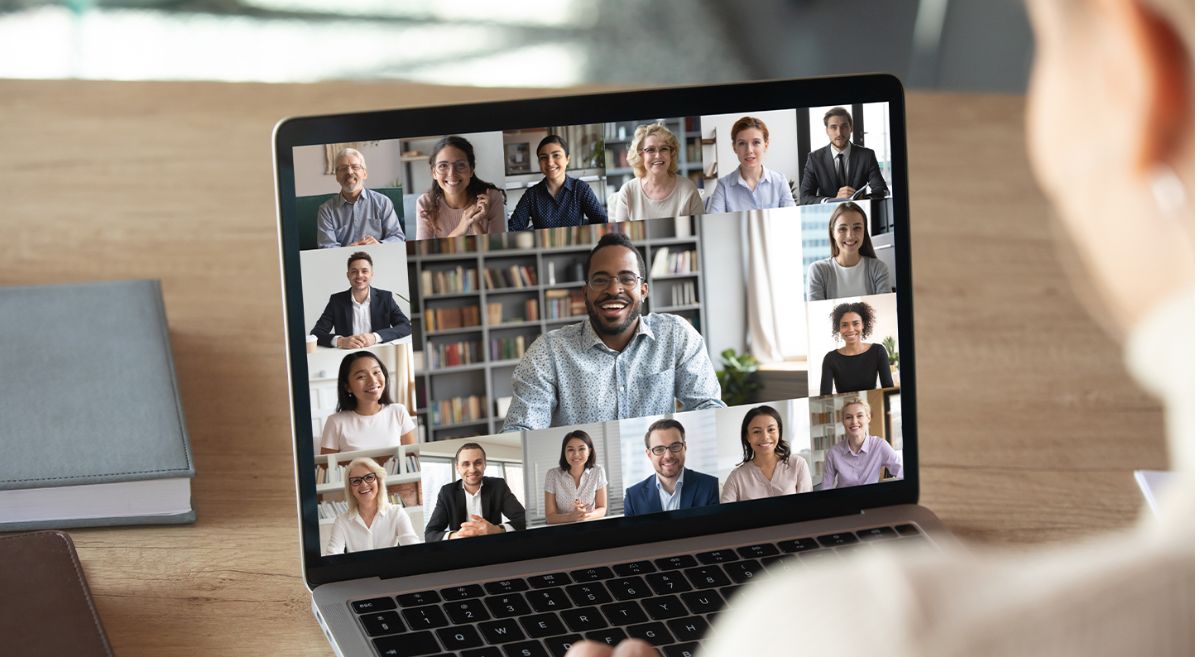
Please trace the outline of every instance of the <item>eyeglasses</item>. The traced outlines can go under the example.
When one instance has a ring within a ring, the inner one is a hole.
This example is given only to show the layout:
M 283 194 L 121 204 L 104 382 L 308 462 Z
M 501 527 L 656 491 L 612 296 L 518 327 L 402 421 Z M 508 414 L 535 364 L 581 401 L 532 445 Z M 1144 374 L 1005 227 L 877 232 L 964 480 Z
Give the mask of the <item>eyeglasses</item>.
M 377 481 L 377 476 L 373 473 L 369 473 L 369 474 L 357 477 L 351 477 L 347 480 L 352 487 L 356 487 L 363 483 L 371 484 Z
M 434 167 L 437 172 L 443 174 L 448 173 L 452 167 L 456 173 L 466 173 L 470 167 L 467 161 L 459 160 L 460 161 L 451 162 L 445 161 L 437 162 Z
M 360 164 L 352 164 L 350 165 L 343 165 L 339 166 L 335 169 L 338 174 L 343 174 L 351 170 L 358 173 L 364 170 L 366 168 Z
M 668 450 L 673 454 L 677 454 L 683 451 L 686 446 L 684 442 L 677 441 L 667 446 L 659 445 L 649 449 L 649 451 L 656 456 L 663 456 Z
M 610 286 L 613 280 L 618 281 L 621 286 L 626 289 L 631 289 L 636 286 L 639 281 L 644 279 L 640 276 L 627 273 L 622 273 L 615 277 L 604 274 L 597 274 L 593 276 L 587 281 L 591 289 L 598 291 L 606 289 Z
M 646 147 L 641 149 L 642 153 L 653 156 L 659 154 L 670 155 L 674 149 L 670 146 L 661 146 L 659 147 Z

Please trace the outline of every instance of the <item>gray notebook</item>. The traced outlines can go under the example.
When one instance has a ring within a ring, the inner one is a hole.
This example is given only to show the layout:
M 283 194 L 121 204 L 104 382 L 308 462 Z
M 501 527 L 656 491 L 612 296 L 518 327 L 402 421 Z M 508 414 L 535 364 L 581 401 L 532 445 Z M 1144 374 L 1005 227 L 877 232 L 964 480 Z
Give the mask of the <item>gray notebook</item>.
M 0 289 L 0 532 L 34 528 L 192 522 L 195 517 L 191 506 L 190 483 L 194 470 L 176 381 L 160 284 L 149 279 Z

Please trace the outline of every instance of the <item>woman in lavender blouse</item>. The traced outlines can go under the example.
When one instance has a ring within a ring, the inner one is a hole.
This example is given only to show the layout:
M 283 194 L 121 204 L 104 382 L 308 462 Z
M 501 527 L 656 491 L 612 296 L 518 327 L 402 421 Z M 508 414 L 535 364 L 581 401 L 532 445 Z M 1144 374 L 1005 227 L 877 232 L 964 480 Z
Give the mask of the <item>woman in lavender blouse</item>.
M 826 451 L 822 481 L 822 490 L 876 483 L 880 480 L 881 468 L 885 467 L 897 479 L 902 478 L 902 462 L 899 454 L 882 438 L 868 435 L 868 429 L 871 418 L 871 409 L 867 400 L 853 399 L 843 405 L 841 413 L 846 438 L 832 448 Z
M 722 503 L 757 499 L 813 491 L 813 486 L 808 465 L 805 459 L 797 454 L 792 454 L 787 440 L 783 438 L 783 422 L 781 416 L 773 407 L 763 405 L 752 409 L 746 413 L 741 426 L 741 439 L 744 456 L 743 461 L 731 472 L 722 489 L 720 499 Z

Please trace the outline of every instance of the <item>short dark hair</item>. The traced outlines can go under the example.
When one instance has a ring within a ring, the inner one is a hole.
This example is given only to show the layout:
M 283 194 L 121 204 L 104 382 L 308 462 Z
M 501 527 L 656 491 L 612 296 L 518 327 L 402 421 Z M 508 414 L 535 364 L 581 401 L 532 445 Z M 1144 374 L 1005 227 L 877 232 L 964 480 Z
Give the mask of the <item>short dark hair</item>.
M 468 442 L 463 444 L 456 450 L 454 460 L 456 466 L 458 462 L 460 453 L 465 450 L 472 449 L 476 449 L 482 452 L 485 462 L 487 457 L 486 452 L 480 444 L 473 442 Z
M 340 364 L 337 383 L 338 393 L 336 410 L 339 412 L 344 411 L 354 411 L 357 407 L 357 398 L 349 391 L 349 375 L 351 366 L 358 358 L 369 357 L 374 359 L 381 369 L 384 376 L 384 388 L 379 402 L 383 407 L 392 403 L 389 391 L 389 376 L 387 367 L 375 354 L 369 351 L 358 351 L 345 356 Z
M 568 433 L 564 436 L 560 450 L 559 466 L 564 471 L 568 471 L 570 467 L 565 457 L 565 449 L 569 441 L 573 439 L 578 439 L 585 443 L 589 450 L 588 458 L 584 465 L 585 470 L 594 466 L 596 458 L 593 442 L 589 435 L 584 431 L 580 430 L 576 430 Z
M 853 127 L 853 119 L 849 111 L 842 107 L 833 107 L 824 114 L 823 121 L 824 126 L 827 127 L 829 119 L 835 116 L 840 116 L 845 118 L 850 126 Z
M 834 226 L 838 217 L 847 212 L 855 212 L 862 217 L 864 224 L 864 233 L 862 243 L 859 249 L 859 255 L 868 257 L 877 258 L 870 239 L 868 221 L 865 211 L 859 206 L 852 202 L 845 202 L 837 205 L 830 217 L 828 228 L 831 252 L 831 257 L 838 257 L 839 251 L 834 234 Z
M 840 322 L 844 315 L 851 312 L 858 314 L 863 321 L 862 337 L 865 338 L 870 336 L 874 325 L 875 315 L 873 308 L 865 302 L 860 301 L 851 303 L 843 303 L 836 306 L 831 314 L 833 335 L 838 335 Z
M 552 144 L 558 144 L 563 150 L 568 157 L 570 154 L 569 148 L 565 140 L 559 136 L 554 134 L 550 134 L 541 140 L 534 152 L 536 156 L 545 145 Z
M 366 260 L 373 268 L 373 261 L 371 256 L 369 253 L 362 251 L 357 251 L 350 255 L 347 260 L 347 270 L 355 260 Z
M 741 441 L 743 449 L 743 459 L 741 463 L 746 463 L 752 461 L 754 455 L 748 440 L 749 423 L 757 417 L 764 415 L 772 417 L 777 423 L 779 435 L 774 452 L 781 461 L 787 461 L 791 453 L 789 443 L 784 439 L 783 434 L 784 425 L 780 413 L 775 409 L 765 404 L 751 409 L 744 416 L 741 427 Z
M 670 429 L 676 429 L 680 434 L 681 442 L 686 443 L 686 439 L 685 430 L 682 424 L 675 420 L 670 418 L 658 420 L 651 424 L 647 430 L 644 439 L 646 449 L 649 449 L 649 439 L 651 434 L 655 431 Z
M 601 249 L 610 246 L 621 246 L 630 250 L 635 254 L 638 266 L 638 272 L 644 282 L 646 282 L 646 265 L 641 252 L 625 234 L 618 232 L 610 232 L 601 236 L 596 245 L 586 257 L 584 265 L 585 284 L 591 273 L 590 266 L 594 255 Z

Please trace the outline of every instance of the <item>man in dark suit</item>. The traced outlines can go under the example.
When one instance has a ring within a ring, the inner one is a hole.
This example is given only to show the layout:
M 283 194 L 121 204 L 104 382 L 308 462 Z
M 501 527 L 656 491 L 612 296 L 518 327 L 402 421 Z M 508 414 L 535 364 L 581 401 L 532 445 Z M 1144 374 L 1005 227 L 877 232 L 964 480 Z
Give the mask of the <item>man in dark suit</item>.
M 486 453 L 480 444 L 469 442 L 459 447 L 455 456 L 455 464 L 460 480 L 445 485 L 440 489 L 435 507 L 425 529 L 426 541 L 430 542 L 522 530 L 526 527 L 525 509 L 512 493 L 504 479 L 483 476 L 486 466 Z
M 394 340 L 410 335 L 412 330 L 410 321 L 400 309 L 391 291 L 373 288 L 370 284 L 373 277 L 373 262 L 370 254 L 363 252 L 352 253 L 347 262 L 347 278 L 351 286 L 348 290 L 331 295 L 326 307 L 310 333 L 317 337 L 318 344 L 329 347 L 334 346 L 345 349 L 359 349 Z
M 824 114 L 824 125 L 831 144 L 811 152 L 808 156 L 799 190 L 800 204 L 815 204 L 848 199 L 865 184 L 870 183 L 869 197 L 880 198 L 887 196 L 888 188 L 881 174 L 874 150 L 851 144 L 853 125 L 850 113 L 842 107 L 834 107 Z
M 646 454 L 655 469 L 655 474 L 626 489 L 624 503 L 624 514 L 628 516 L 712 505 L 719 502 L 717 477 L 684 468 L 686 447 L 684 427 L 674 419 L 663 419 L 655 422 L 650 426 L 645 436 Z

